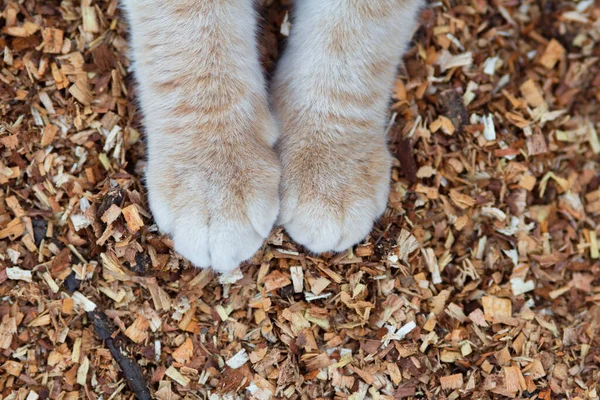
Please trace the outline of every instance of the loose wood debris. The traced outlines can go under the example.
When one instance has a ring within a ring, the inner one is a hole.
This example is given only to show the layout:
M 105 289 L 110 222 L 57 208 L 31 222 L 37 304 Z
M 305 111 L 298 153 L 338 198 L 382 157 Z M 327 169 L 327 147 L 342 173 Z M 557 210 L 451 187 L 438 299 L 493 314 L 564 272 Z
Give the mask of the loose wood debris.
M 159 235 L 149 213 L 141 182 L 144 154 L 127 56 L 126 27 L 115 0 L 62 1 L 6 0 L 0 4 L 0 334 L 0 399 L 132 399 L 236 398 L 267 399 L 538 398 L 598 399 L 600 295 L 600 143 L 598 136 L 600 117 L 600 7 L 593 1 L 458 1 L 433 3 L 422 15 L 423 22 L 394 87 L 389 142 L 396 157 L 389 208 L 367 241 L 346 254 L 314 257 L 288 240 L 282 230 L 275 230 L 259 254 L 227 278 L 194 269 L 172 251 L 172 240 Z M 270 72 L 278 55 L 276 43 L 289 31 L 289 3 L 268 1 L 261 44 L 264 67 Z

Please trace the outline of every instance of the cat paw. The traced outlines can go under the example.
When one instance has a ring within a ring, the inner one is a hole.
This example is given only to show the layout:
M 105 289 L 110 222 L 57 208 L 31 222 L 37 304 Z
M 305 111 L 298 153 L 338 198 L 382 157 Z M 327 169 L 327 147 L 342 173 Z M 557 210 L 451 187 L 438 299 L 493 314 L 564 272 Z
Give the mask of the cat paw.
M 278 135 L 275 122 L 269 109 L 265 82 L 259 58 L 256 36 L 257 27 L 253 0 L 217 1 L 124 0 L 129 19 L 133 65 L 138 84 L 137 91 L 147 138 L 147 162 L 146 181 L 150 208 L 160 229 L 172 236 L 175 250 L 198 267 L 209 267 L 222 272 L 230 271 L 249 258 L 260 248 L 276 219 L 279 207 L 278 188 L 280 172 L 279 163 L 272 147 Z
M 389 190 L 391 158 L 383 138 L 367 140 L 358 138 L 344 142 L 332 143 L 325 139 L 301 139 L 302 135 L 289 135 L 280 141 L 279 148 L 283 171 L 281 186 L 281 209 L 279 221 L 293 240 L 315 253 L 331 251 L 341 252 L 363 240 L 372 229 L 374 223 L 385 211 Z
M 251 140 L 235 144 L 198 142 L 176 143 L 163 140 L 160 151 L 151 149 L 146 174 L 149 205 L 159 229 L 172 236 L 175 250 L 197 267 L 210 267 L 218 272 L 228 272 L 236 268 L 242 262 L 252 257 L 269 234 L 278 214 L 279 207 L 278 188 L 280 171 L 277 159 L 272 149 L 266 144 Z
M 282 165 L 281 206 L 280 221 L 292 238 L 314 252 L 342 251 L 364 239 L 385 209 L 389 190 L 391 159 L 386 143 L 385 129 L 390 90 L 396 74 L 398 64 L 418 21 L 417 14 L 423 0 L 380 0 L 335 2 L 318 0 L 297 1 L 294 20 L 285 51 L 278 64 L 272 83 L 271 103 L 280 123 L 281 136 L 277 146 Z

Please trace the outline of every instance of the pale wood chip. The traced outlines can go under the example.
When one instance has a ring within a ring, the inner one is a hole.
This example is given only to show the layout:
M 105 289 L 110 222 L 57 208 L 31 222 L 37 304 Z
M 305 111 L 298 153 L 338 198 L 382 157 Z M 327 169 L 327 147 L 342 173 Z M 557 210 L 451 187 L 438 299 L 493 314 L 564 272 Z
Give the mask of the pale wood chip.
M 441 377 L 440 378 L 440 383 L 443 389 L 460 389 L 463 385 L 463 375 L 459 373 L 460 374 L 449 375 Z

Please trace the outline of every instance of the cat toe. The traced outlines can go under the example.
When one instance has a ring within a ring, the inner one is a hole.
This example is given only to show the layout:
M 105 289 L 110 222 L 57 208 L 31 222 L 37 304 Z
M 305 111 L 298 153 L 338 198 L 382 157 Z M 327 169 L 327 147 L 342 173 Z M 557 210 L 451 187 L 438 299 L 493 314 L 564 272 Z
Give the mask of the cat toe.
M 289 236 L 297 243 L 301 244 L 310 251 L 317 254 L 327 252 L 333 250 L 336 246 L 342 234 L 341 225 L 333 218 L 322 215 L 316 216 L 312 214 L 300 213 L 283 225 Z
M 376 201 L 371 195 L 363 199 L 356 199 L 350 204 L 340 203 L 332 208 L 331 202 L 317 197 L 310 202 L 302 203 L 294 210 L 287 213 L 292 216 L 283 226 L 292 239 L 314 253 L 322 253 L 330 251 L 341 252 L 364 240 L 371 230 L 374 222 L 378 219 L 385 209 L 385 202 L 383 209 L 380 205 L 382 201 Z M 378 193 L 379 197 L 387 198 L 387 193 Z M 339 196 L 342 202 L 343 196 Z
M 235 269 L 243 262 L 251 258 L 263 243 L 265 236 L 256 231 L 252 225 L 246 222 L 242 223 L 233 222 L 213 216 L 210 221 L 200 221 L 189 218 L 178 221 L 175 233 L 173 237 L 175 251 L 187 259 L 195 266 L 199 268 L 211 268 L 217 272 L 226 273 Z M 271 227 L 273 222 L 271 219 Z
M 251 258 L 262 245 L 265 237 L 257 232 L 250 224 L 235 224 L 223 222 L 224 223 L 211 226 L 210 241 L 210 248 L 211 266 L 214 271 L 225 273 L 231 271 L 237 267 L 243 262 Z

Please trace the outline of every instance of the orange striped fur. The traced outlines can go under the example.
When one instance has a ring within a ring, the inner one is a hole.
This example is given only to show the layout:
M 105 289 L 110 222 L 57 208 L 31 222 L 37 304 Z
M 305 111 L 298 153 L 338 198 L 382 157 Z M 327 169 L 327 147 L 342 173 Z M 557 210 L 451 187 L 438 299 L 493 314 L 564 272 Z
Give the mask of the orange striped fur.
M 312 251 L 342 251 L 363 239 L 370 231 L 374 221 L 385 210 L 391 161 L 384 135 L 388 97 L 398 63 L 414 29 L 421 0 L 296 0 L 291 33 L 286 52 L 278 65 L 269 100 L 257 52 L 255 3 L 251 0 L 123 0 L 130 24 L 132 57 L 139 88 L 139 100 L 146 130 L 148 156 L 146 178 L 150 208 L 160 229 L 172 235 L 176 250 L 198 267 L 211 267 L 219 271 L 230 271 L 254 254 L 269 233 L 278 216 L 291 237 Z

